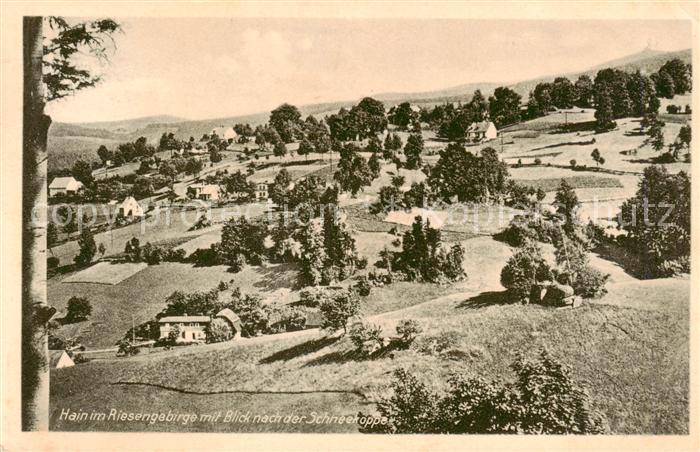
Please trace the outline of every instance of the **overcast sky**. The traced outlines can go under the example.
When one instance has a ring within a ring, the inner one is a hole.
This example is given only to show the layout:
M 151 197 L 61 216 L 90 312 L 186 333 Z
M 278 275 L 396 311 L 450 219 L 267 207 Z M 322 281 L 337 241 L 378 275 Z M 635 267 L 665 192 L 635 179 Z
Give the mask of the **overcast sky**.
M 641 51 L 649 44 L 656 50 L 678 50 L 692 47 L 689 23 L 665 21 L 562 21 L 410 20 L 167 19 L 122 19 L 124 33 L 116 36 L 117 47 L 109 65 L 102 67 L 103 81 L 99 86 L 49 105 L 49 112 L 55 121 L 80 122 L 124 119 L 150 115 L 167 114 L 194 120 L 268 111 L 283 102 L 302 104 L 354 99 L 375 93 L 428 91 L 473 82 L 514 82 L 551 74 L 584 70 L 609 60 Z

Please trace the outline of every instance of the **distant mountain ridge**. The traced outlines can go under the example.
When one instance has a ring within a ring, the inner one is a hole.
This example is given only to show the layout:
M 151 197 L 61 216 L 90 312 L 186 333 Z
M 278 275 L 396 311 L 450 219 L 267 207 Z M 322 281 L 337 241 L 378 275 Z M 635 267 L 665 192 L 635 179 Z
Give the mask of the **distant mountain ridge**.
M 249 123 L 253 126 L 267 122 L 269 111 L 252 114 L 201 120 L 189 120 L 170 115 L 162 115 L 103 122 L 65 123 L 57 122 L 52 124 L 49 133 L 49 155 L 60 153 L 65 157 L 78 138 L 81 142 L 83 159 L 86 154 L 84 141 L 90 139 L 95 140 L 95 151 L 100 144 L 106 142 L 108 146 L 113 143 L 134 140 L 140 136 L 144 136 L 150 141 L 155 142 L 165 132 L 174 132 L 179 139 L 186 139 L 191 136 L 198 138 L 203 134 L 220 125 L 232 125 L 236 123 Z M 593 77 L 599 69 L 609 67 L 629 71 L 641 70 L 649 73 L 656 72 L 668 59 L 679 58 L 686 62 L 690 62 L 692 58 L 691 49 L 669 52 L 646 49 L 637 53 L 600 64 L 588 70 L 563 74 L 555 74 L 511 84 L 487 82 L 464 84 L 439 90 L 413 93 L 378 93 L 371 96 L 384 102 L 388 108 L 395 104 L 406 101 L 422 105 L 427 105 L 444 102 L 468 101 L 475 90 L 480 89 L 485 96 L 491 95 L 497 86 L 507 86 L 519 93 L 523 98 L 527 98 L 529 92 L 540 82 L 552 81 L 555 77 L 564 76 L 569 77 L 573 82 L 579 75 L 586 74 Z M 313 115 L 321 116 L 335 112 L 342 107 L 349 107 L 355 104 L 357 99 L 299 106 L 302 116 Z M 62 165 L 71 159 L 61 158 Z M 49 158 L 49 166 L 53 166 Z
M 170 115 L 158 115 L 154 116 L 150 116 L 112 121 L 97 122 L 69 123 L 72 125 L 78 126 L 83 128 L 94 129 L 98 128 L 114 132 L 122 131 L 127 132 L 137 130 L 145 127 L 151 124 L 167 124 L 187 121 L 187 119 Z

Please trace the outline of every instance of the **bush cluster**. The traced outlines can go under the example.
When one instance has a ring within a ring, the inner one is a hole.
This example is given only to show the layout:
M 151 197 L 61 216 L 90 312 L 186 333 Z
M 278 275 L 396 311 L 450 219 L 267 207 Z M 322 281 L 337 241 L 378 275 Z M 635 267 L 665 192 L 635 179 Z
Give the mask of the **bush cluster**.
M 591 406 L 590 396 L 582 386 L 573 380 L 570 368 L 562 364 L 546 352 L 542 352 L 537 359 L 517 358 L 511 367 L 516 376 L 515 382 L 489 381 L 482 378 L 455 374 L 448 379 L 447 392 L 443 395 L 431 389 L 414 375 L 403 369 L 395 370 L 392 385 L 393 394 L 377 403 L 377 409 L 380 416 L 386 418 L 389 422 L 370 424 L 360 430 L 364 433 L 394 433 L 401 434 L 420 433 L 475 434 L 496 433 L 517 434 L 600 434 L 608 431 L 607 422 L 604 415 Z

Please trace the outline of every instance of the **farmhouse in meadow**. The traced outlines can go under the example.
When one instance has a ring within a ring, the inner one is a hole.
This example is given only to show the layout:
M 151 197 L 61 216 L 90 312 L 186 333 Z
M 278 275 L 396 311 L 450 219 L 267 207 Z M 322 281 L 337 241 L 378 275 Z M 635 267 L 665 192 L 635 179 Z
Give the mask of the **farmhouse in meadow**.
M 217 135 L 221 139 L 226 141 L 230 140 L 234 140 L 237 138 L 237 134 L 232 127 L 219 126 L 212 129 L 210 135 Z
M 167 316 L 159 319 L 160 339 L 167 339 L 173 330 L 178 331 L 178 338 L 175 340 L 182 343 L 189 342 L 202 342 L 206 341 L 206 334 L 207 328 L 212 319 L 208 316 L 193 316 L 184 315 L 180 316 Z M 214 318 L 217 319 L 222 319 L 227 322 L 233 334 L 233 338 L 240 337 L 241 329 L 241 322 L 239 317 L 230 309 L 226 308 L 217 313 Z
M 473 122 L 466 130 L 466 137 L 468 141 L 480 143 L 481 142 L 492 140 L 497 138 L 498 132 L 496 127 L 493 122 L 489 121 Z
M 83 184 L 79 181 L 74 178 L 75 177 L 58 177 L 54 178 L 48 187 L 49 193 L 49 197 L 53 197 L 59 195 L 72 195 L 77 194 L 79 190 L 83 188 Z
M 193 184 L 187 188 L 187 194 L 194 199 L 198 199 L 206 201 L 214 201 L 219 199 L 220 195 L 220 186 L 213 184 Z
M 126 218 L 138 218 L 144 216 L 144 209 L 133 196 L 129 196 L 122 202 L 119 208 L 119 216 Z

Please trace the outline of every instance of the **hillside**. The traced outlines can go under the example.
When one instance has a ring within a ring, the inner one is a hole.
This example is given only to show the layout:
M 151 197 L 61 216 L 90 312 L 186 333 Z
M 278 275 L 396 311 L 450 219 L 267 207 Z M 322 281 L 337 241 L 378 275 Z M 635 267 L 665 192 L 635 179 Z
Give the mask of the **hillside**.
M 134 140 L 140 136 L 144 136 L 153 143 L 165 132 L 174 132 L 178 138 L 186 139 L 192 136 L 196 138 L 222 124 L 249 123 L 254 126 L 266 122 L 269 115 L 268 111 L 254 114 L 199 120 L 188 120 L 166 115 L 146 117 L 117 121 L 81 123 L 53 123 L 49 131 L 49 170 L 69 167 L 79 158 L 97 161 L 97 157 L 90 149 L 95 150 L 102 144 L 109 146 L 122 142 Z M 551 75 L 510 85 L 513 89 L 524 97 L 540 82 L 549 81 L 558 76 L 566 76 L 573 79 L 582 74 L 594 75 L 601 67 L 611 67 L 629 71 L 638 69 L 653 73 L 668 59 L 679 58 L 690 63 L 691 57 L 691 49 L 672 52 L 647 50 L 619 59 L 603 63 L 583 72 Z M 467 101 L 475 89 L 479 89 L 487 96 L 501 84 L 484 82 L 464 84 L 440 90 L 414 93 L 380 93 L 372 95 L 389 106 L 406 100 L 423 106 L 443 102 Z M 335 112 L 342 107 L 348 107 L 354 104 L 356 100 L 342 101 L 307 105 L 299 107 L 303 116 L 312 115 L 323 116 Z
M 101 122 L 97 122 L 75 123 L 76 126 L 92 129 L 102 129 L 113 132 L 122 133 L 129 133 L 147 126 L 150 124 L 166 124 L 186 121 L 188 119 L 169 115 L 159 115 L 155 116 L 149 116 L 122 120 Z

